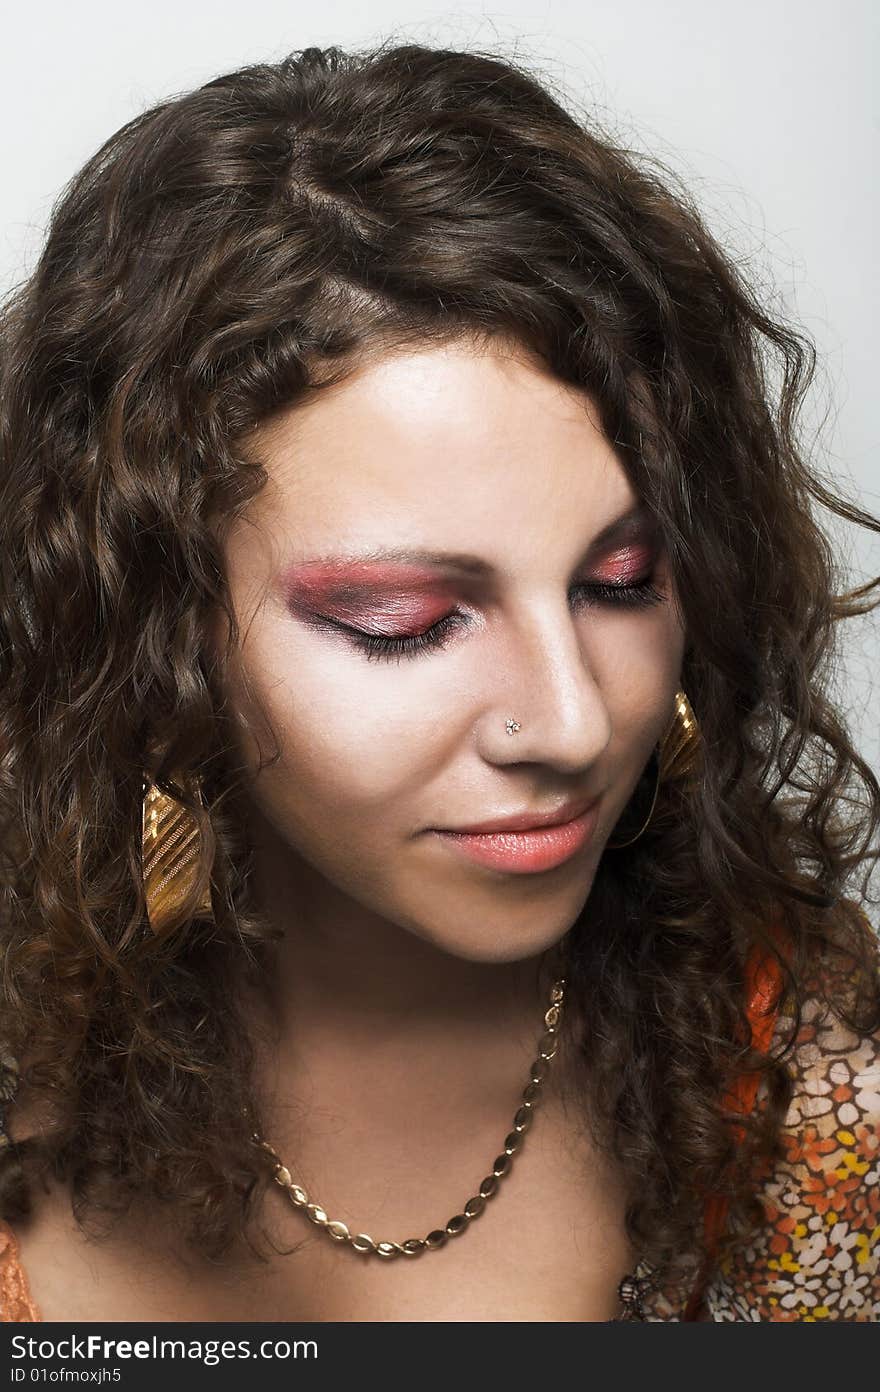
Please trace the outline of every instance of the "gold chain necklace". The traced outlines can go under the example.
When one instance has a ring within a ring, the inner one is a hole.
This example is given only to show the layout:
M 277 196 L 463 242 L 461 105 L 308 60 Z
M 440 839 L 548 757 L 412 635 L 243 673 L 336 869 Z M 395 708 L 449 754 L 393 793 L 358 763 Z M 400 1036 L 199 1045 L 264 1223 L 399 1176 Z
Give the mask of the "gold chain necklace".
M 344 1222 L 330 1219 L 319 1203 L 311 1201 L 305 1189 L 294 1181 L 290 1171 L 270 1144 L 254 1131 L 251 1141 L 269 1157 L 273 1168 L 273 1177 L 295 1208 L 303 1210 L 308 1218 L 334 1241 L 348 1244 L 359 1253 L 388 1259 L 400 1256 L 413 1256 L 442 1247 L 449 1237 L 460 1235 L 473 1219 L 479 1216 L 489 1199 L 494 1196 L 502 1179 L 510 1173 L 514 1154 L 523 1146 L 525 1133 L 529 1128 L 553 1059 L 557 1050 L 557 1035 L 562 1014 L 565 981 L 562 977 L 552 986 L 549 1007 L 544 1015 L 544 1030 L 538 1043 L 538 1056 L 531 1065 L 529 1081 L 522 1094 L 522 1103 L 514 1117 L 512 1129 L 505 1139 L 502 1153 L 494 1161 L 491 1174 L 482 1180 L 478 1194 L 468 1199 L 460 1212 L 449 1219 L 444 1228 L 434 1229 L 423 1238 L 410 1238 L 400 1243 L 393 1241 L 376 1241 L 365 1233 L 352 1234 Z

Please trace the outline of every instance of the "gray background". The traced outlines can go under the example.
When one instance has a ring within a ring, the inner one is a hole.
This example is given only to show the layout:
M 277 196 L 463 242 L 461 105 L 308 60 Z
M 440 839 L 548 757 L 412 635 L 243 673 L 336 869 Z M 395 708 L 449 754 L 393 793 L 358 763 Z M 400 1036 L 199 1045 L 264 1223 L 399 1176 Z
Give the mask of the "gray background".
M 873 0 L 844 0 L 833 6 L 813 0 L 740 0 L 736 6 L 703 0 L 583 0 L 569 5 L 539 0 L 445 6 L 398 0 L 300 5 L 273 0 L 151 0 L 150 5 L 83 0 L 75 5 L 48 3 L 7 9 L 0 58 L 0 120 L 3 132 L 3 175 L 0 196 L 0 295 L 32 268 L 53 201 L 76 168 L 121 124 L 148 105 L 249 61 L 272 59 L 309 44 L 365 45 L 383 38 L 486 49 L 522 59 L 579 110 L 591 109 L 630 147 L 650 150 L 683 175 L 719 239 L 760 279 L 770 303 L 808 329 L 820 351 L 820 368 L 804 423 L 809 452 L 829 478 L 875 513 L 880 512 L 880 480 L 873 343 L 878 305 L 876 177 L 880 8 Z M 843 625 L 839 694 L 862 752 L 880 773 L 880 617 L 873 615 Z M 880 572 L 880 537 L 824 518 L 838 541 L 843 584 L 855 585 Z

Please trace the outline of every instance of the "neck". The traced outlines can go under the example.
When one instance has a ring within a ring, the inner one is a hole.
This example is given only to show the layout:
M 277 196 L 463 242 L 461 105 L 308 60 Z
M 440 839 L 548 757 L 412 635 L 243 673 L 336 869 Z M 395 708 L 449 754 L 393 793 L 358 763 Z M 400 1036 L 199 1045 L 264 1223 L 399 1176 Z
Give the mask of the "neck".
M 536 1051 L 553 984 L 562 973 L 554 950 L 514 962 L 468 961 L 454 955 L 343 895 L 270 835 L 257 838 L 253 880 L 261 909 L 284 933 L 273 949 L 266 998 L 250 1005 L 258 1046 L 258 1084 L 267 1104 L 264 1112 L 272 1140 L 294 1130 L 308 1100 L 317 1097 L 348 1125 L 367 1124 L 379 1111 L 412 1121 L 431 1098 L 441 1117 L 483 1116 L 489 1106 L 495 1131 L 505 1132 L 508 1101 L 516 1104 Z

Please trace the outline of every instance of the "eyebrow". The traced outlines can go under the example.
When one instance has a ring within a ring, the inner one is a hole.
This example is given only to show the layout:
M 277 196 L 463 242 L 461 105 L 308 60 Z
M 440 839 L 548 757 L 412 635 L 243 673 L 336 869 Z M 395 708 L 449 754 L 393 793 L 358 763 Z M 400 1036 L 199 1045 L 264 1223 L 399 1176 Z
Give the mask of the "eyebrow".
M 472 577 L 483 577 L 493 574 L 494 567 L 483 558 L 467 553 L 397 547 L 391 548 L 383 547 L 356 553 L 337 553 L 315 556 L 298 564 L 295 568 L 365 566 L 383 563 L 421 565 L 456 572 Z M 643 538 L 646 528 L 654 532 L 658 527 L 644 500 L 640 500 L 625 512 L 602 528 L 591 541 L 580 563 L 610 544 Z

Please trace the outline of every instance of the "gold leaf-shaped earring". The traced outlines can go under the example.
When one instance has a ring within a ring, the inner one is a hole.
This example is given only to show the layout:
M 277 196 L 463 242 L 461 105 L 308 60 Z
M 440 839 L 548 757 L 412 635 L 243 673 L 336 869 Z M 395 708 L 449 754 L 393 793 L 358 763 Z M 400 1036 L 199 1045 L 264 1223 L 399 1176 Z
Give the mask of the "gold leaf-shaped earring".
M 673 781 L 682 782 L 688 789 L 696 783 L 702 751 L 702 740 L 699 725 L 688 698 L 683 690 L 679 689 L 675 695 L 674 710 L 669 726 L 659 748 L 659 782 Z
M 680 782 L 685 792 L 690 791 L 697 785 L 702 754 L 702 737 L 699 725 L 688 698 L 683 690 L 679 689 L 675 696 L 673 712 L 666 730 L 656 749 L 656 762 L 657 770 L 653 798 L 646 818 L 638 831 L 627 839 L 609 840 L 606 844 L 608 849 L 615 850 L 630 846 L 644 833 L 653 818 L 660 786 L 666 781 Z
M 213 859 L 213 835 L 209 830 L 206 837 L 193 813 L 178 800 L 160 789 L 145 774 L 143 787 L 142 840 L 142 873 L 148 920 L 156 935 L 164 935 L 192 916 L 214 917 L 210 891 L 210 866 Z M 192 779 L 201 802 L 201 780 L 198 776 Z M 174 775 L 174 781 L 186 786 L 180 775 Z

